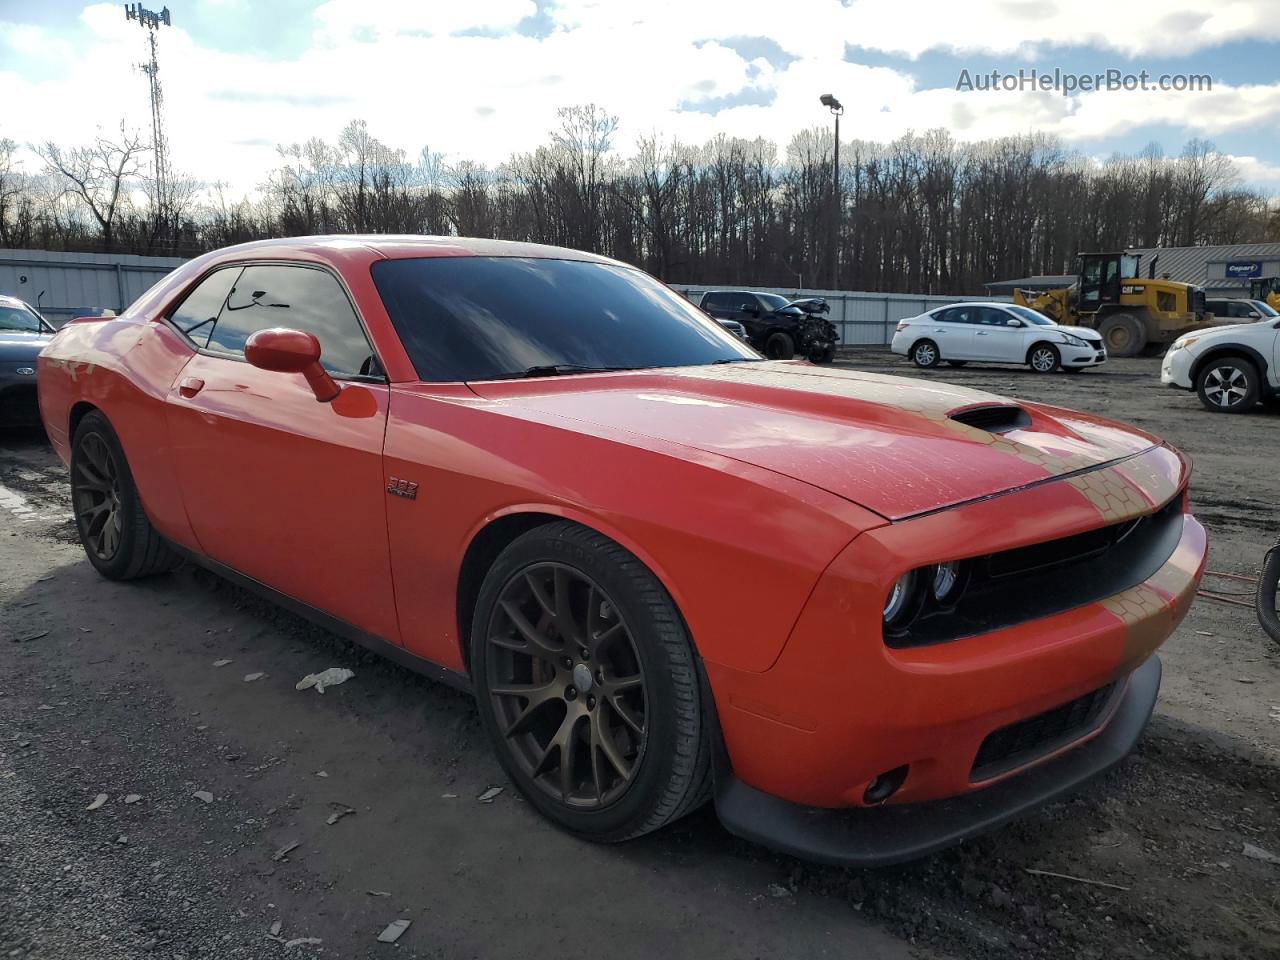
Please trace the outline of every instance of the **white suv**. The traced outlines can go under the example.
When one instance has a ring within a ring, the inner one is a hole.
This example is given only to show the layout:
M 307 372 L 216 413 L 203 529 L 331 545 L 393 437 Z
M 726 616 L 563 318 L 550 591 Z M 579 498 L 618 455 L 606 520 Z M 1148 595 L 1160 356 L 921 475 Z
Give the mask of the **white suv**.
M 1026 364 L 1037 373 L 1051 373 L 1060 368 L 1071 373 L 1104 363 L 1108 357 L 1100 334 L 1092 329 L 1059 325 L 1039 312 L 1025 307 L 997 302 L 968 302 L 937 308 L 919 316 L 900 321 L 890 347 L 894 353 L 910 357 L 918 367 L 932 367 L 943 361 L 955 366 L 963 366 L 969 361 Z
M 1258 322 L 1218 327 L 1182 336 L 1171 345 L 1163 360 L 1160 380 L 1167 386 L 1196 391 L 1203 405 L 1213 412 L 1242 413 L 1253 408 L 1260 399 L 1275 399 L 1280 393 L 1280 319 L 1269 318 Z

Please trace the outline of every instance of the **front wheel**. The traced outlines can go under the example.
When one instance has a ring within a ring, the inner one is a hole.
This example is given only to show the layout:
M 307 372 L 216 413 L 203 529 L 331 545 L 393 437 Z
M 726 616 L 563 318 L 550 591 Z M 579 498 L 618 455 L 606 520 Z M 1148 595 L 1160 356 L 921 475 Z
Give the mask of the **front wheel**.
M 1060 365 L 1060 355 L 1057 349 L 1049 344 L 1039 344 L 1032 348 L 1028 355 L 1027 361 L 1032 370 L 1037 373 L 1045 374 L 1054 372 Z
M 476 607 L 471 640 L 471 671 L 481 718 L 507 774 L 538 810 L 563 828 L 591 840 L 615 843 L 653 831 L 695 809 L 710 792 L 709 735 L 692 643 L 669 595 L 637 558 L 606 537 L 572 522 L 555 522 L 523 534 L 503 551 L 485 578 Z
M 82 418 L 74 433 L 71 456 L 71 499 L 78 534 L 87 556 L 98 572 L 109 579 L 124 580 L 165 572 L 177 565 L 178 559 L 153 527 L 146 515 L 121 444 L 111 424 L 103 414 L 93 410 Z
M 775 331 L 766 338 L 763 351 L 770 360 L 791 360 L 795 354 L 795 340 L 788 334 L 781 331 Z
M 1258 400 L 1259 388 L 1259 376 L 1254 363 L 1242 357 L 1229 356 L 1211 360 L 1197 375 L 1197 393 L 1203 405 L 1211 411 L 1226 413 L 1243 413 L 1251 410 Z

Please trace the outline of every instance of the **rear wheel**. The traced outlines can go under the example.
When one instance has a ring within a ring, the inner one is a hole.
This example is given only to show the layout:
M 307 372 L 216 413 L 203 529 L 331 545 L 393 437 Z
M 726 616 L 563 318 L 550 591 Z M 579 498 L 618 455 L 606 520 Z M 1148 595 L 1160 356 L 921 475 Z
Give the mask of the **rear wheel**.
M 71 452 L 71 485 L 72 503 L 78 534 L 89 560 L 102 575 L 110 579 L 124 580 L 165 572 L 177 565 L 178 559 L 149 522 L 135 486 L 119 439 L 107 418 L 99 412 L 94 411 L 85 415 L 76 428 Z
M 937 366 L 941 359 L 939 351 L 935 343 L 930 340 L 921 340 L 912 347 L 911 358 L 915 365 L 922 368 L 929 368 Z
M 1109 354 L 1114 357 L 1132 357 L 1140 355 L 1147 345 L 1148 338 L 1145 324 L 1136 316 L 1121 313 L 1112 315 L 1101 322 L 1098 329 L 1102 336 Z
M 1211 411 L 1226 413 L 1242 413 L 1251 410 L 1257 402 L 1259 394 L 1259 377 L 1256 366 L 1248 359 L 1236 355 L 1212 359 L 1197 374 L 1197 393 L 1203 405 Z
M 709 740 L 692 643 L 668 594 L 636 557 L 600 534 L 573 523 L 558 522 L 529 531 L 506 548 L 487 575 L 478 598 L 471 645 L 471 670 L 480 714 L 504 769 L 529 801 L 556 824 L 594 841 L 616 842 L 650 832 L 691 811 L 708 797 L 710 788 Z
M 782 331 L 775 331 L 768 336 L 764 345 L 764 353 L 769 359 L 778 360 L 791 360 L 795 354 L 795 343 L 793 338 L 788 334 Z
M 1027 362 L 1033 371 L 1042 374 L 1052 373 L 1060 367 L 1060 354 L 1054 345 L 1041 343 L 1032 347 L 1027 356 Z

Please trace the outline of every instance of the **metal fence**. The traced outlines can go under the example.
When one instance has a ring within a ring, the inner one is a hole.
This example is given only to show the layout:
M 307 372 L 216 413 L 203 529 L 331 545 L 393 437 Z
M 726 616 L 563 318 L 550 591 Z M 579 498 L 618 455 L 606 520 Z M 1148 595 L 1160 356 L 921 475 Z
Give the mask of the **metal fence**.
M 185 261 L 181 258 L 8 249 L 0 249 L 0 294 L 15 296 L 34 306 L 57 327 L 76 316 L 99 314 L 108 309 L 120 312 L 156 282 Z
M 776 294 L 791 299 L 823 297 L 832 308 L 827 316 L 836 326 L 840 336 L 840 344 L 847 346 L 884 346 L 891 342 L 897 322 L 902 319 L 915 316 L 942 305 L 970 300 L 987 300 L 1000 298 L 913 295 L 831 290 L 791 290 L 740 286 L 687 285 L 672 283 L 672 287 L 697 304 L 705 292 L 712 290 L 727 290 Z

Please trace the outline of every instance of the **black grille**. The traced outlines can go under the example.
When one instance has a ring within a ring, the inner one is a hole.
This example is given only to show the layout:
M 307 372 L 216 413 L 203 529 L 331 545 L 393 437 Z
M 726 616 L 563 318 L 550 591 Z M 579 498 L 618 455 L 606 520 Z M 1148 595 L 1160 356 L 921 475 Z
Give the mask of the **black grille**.
M 986 737 L 977 754 L 971 772 L 971 782 L 985 780 L 1053 752 L 1092 731 L 1099 723 L 1117 687 L 1112 683 L 1059 706 L 995 731 Z

